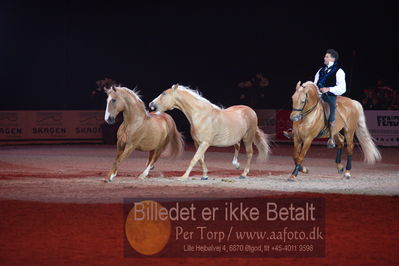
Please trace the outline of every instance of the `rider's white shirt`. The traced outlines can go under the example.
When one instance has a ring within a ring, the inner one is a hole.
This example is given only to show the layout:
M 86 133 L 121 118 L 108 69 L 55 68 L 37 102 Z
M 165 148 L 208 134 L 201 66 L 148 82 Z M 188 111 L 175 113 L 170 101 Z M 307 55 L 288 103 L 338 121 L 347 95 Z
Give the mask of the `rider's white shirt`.
M 337 71 L 336 76 L 336 86 L 332 87 L 330 87 L 330 92 L 338 96 L 344 94 L 346 91 L 346 84 L 345 77 L 345 73 L 341 68 Z M 322 68 L 316 73 L 314 82 L 316 85 L 319 79 L 319 73 Z

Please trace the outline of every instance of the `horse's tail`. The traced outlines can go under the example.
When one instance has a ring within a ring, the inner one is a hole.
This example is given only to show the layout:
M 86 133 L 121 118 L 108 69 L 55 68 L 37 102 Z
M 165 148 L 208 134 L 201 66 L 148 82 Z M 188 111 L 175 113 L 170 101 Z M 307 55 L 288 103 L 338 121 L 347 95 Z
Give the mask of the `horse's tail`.
M 167 146 L 168 154 L 167 156 L 172 158 L 174 159 L 180 157 L 184 151 L 184 138 L 182 134 L 178 131 L 175 123 L 172 117 L 169 116 L 167 120 L 168 124 L 168 142 Z
M 265 162 L 268 159 L 270 151 L 270 145 L 269 136 L 266 134 L 258 127 L 256 131 L 254 142 L 258 150 L 258 158 L 257 160 L 261 162 Z
M 368 164 L 373 164 L 377 161 L 381 161 L 381 155 L 370 134 L 367 128 L 365 116 L 364 111 L 362 106 L 358 101 L 354 101 L 359 113 L 359 118 L 356 131 L 356 135 L 358 139 L 364 154 L 364 162 Z

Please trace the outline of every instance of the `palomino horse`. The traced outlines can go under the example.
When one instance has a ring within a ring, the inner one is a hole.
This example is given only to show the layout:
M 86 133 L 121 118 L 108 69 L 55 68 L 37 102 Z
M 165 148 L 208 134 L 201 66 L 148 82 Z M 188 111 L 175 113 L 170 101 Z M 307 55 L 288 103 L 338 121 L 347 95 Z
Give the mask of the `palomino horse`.
M 147 112 L 144 104 L 137 94 L 133 91 L 123 87 L 113 87 L 104 89 L 108 95 L 107 104 L 105 115 L 105 121 L 109 124 L 113 124 L 118 113 L 123 112 L 123 122 L 119 128 L 117 134 L 117 156 L 109 173 L 106 182 L 111 182 L 113 178 L 117 175 L 117 169 L 121 162 L 131 154 L 134 150 L 149 151 L 149 157 L 144 172 L 138 177 L 142 179 L 146 177 L 163 151 L 170 145 L 170 155 L 173 157 L 180 155 L 184 149 L 184 142 L 181 134 L 177 131 L 175 123 L 171 116 L 167 114 L 156 114 Z
M 232 164 L 239 170 L 238 157 L 241 139 L 245 146 L 247 158 L 246 166 L 239 178 L 245 178 L 249 172 L 250 164 L 253 154 L 253 141 L 257 147 L 259 152 L 259 159 L 266 161 L 270 150 L 268 138 L 266 134 L 258 128 L 258 122 L 256 112 L 247 106 L 239 105 L 223 109 L 211 103 L 197 92 L 186 87 L 176 84 L 163 92 L 155 99 L 149 105 L 152 110 L 156 110 L 162 112 L 176 108 L 183 112 L 191 124 L 191 135 L 197 150 L 188 168 L 180 180 L 186 180 L 195 164 L 199 161 L 201 165 L 203 173 L 202 180 L 208 179 L 207 173 L 208 171 L 204 161 L 204 155 L 209 146 L 223 147 L 234 146 L 235 152 Z
M 307 174 L 308 169 L 302 166 L 304 158 L 314 138 L 319 137 L 327 137 L 328 131 L 322 132 L 325 126 L 324 112 L 322 104 L 319 98 L 320 93 L 318 87 L 312 82 L 307 82 L 301 85 L 301 82 L 297 82 L 296 91 L 292 97 L 293 105 L 293 110 L 289 118 L 293 121 L 294 147 L 294 153 L 293 158 L 295 162 L 295 168 L 289 180 L 293 181 L 300 171 Z M 364 161 L 370 165 L 381 159 L 381 155 L 373 141 L 367 128 L 364 113 L 362 106 L 359 102 L 346 97 L 338 96 L 337 99 L 336 120 L 335 131 L 332 133 L 337 144 L 337 151 L 336 162 L 339 175 L 345 171 L 341 162 L 342 150 L 346 139 L 347 149 L 347 162 L 344 177 L 348 179 L 350 178 L 351 163 L 354 144 L 353 140 L 355 132 L 364 154 Z M 344 136 L 339 133 L 343 128 Z

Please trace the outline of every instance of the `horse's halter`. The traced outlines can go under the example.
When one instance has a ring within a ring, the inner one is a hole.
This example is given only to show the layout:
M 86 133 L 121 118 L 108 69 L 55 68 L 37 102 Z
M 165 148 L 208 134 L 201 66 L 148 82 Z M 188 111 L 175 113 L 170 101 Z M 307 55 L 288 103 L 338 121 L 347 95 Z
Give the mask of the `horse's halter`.
M 302 112 L 297 115 L 294 116 L 290 119 L 293 121 L 298 121 L 302 119 L 307 115 L 313 111 L 316 107 L 319 101 L 316 102 L 316 104 L 304 112 L 303 112 L 308 101 L 308 93 L 306 93 L 306 97 L 304 102 L 302 108 L 298 109 L 299 108 L 293 108 L 292 111 L 297 111 Z M 305 87 L 301 85 L 301 87 L 305 88 Z

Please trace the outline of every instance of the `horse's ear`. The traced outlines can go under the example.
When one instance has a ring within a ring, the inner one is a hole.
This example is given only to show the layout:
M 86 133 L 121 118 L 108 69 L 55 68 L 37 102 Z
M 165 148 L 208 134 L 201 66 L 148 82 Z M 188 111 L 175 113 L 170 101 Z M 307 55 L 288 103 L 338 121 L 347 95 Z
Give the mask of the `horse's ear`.
M 298 81 L 297 85 L 296 86 L 296 91 L 301 85 L 301 81 Z
M 172 87 L 172 89 L 177 89 L 179 85 L 178 82 L 176 85 L 175 83 Z
M 112 90 L 116 92 L 115 86 L 112 86 Z

